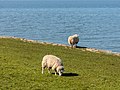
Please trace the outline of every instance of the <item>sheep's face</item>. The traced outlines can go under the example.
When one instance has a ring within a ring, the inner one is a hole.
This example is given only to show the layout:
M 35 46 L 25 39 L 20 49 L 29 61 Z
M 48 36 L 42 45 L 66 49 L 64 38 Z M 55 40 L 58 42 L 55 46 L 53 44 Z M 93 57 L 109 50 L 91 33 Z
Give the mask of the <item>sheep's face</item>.
M 58 66 L 57 69 L 58 74 L 59 72 L 59 76 L 61 76 L 64 71 L 64 67 L 62 66 Z

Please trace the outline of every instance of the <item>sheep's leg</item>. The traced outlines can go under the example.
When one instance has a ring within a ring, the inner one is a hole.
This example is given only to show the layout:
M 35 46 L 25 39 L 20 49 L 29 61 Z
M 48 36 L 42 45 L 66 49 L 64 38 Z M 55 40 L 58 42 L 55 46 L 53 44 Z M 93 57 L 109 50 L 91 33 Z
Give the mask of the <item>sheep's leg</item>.
M 55 75 L 57 75 L 57 72 L 55 72 Z
M 74 47 L 75 49 L 77 46 L 77 44 L 75 44 Z
M 45 67 L 42 67 L 42 75 L 44 72 Z
M 71 44 L 71 48 L 73 48 L 73 44 Z
M 48 68 L 48 73 L 52 73 L 50 71 L 50 68 Z
M 55 75 L 57 75 L 57 71 L 55 69 Z

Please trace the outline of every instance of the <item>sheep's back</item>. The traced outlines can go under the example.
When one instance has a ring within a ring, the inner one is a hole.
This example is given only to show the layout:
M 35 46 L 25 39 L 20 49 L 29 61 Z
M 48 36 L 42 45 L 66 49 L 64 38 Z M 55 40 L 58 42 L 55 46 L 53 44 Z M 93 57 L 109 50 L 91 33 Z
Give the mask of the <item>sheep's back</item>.
M 71 44 L 77 44 L 79 41 L 79 37 L 77 36 L 69 36 L 68 39 L 68 43 Z
M 61 64 L 61 59 L 55 56 L 51 55 L 47 55 L 43 57 L 43 62 L 45 62 L 47 66 L 48 67 L 52 67 L 56 64 Z

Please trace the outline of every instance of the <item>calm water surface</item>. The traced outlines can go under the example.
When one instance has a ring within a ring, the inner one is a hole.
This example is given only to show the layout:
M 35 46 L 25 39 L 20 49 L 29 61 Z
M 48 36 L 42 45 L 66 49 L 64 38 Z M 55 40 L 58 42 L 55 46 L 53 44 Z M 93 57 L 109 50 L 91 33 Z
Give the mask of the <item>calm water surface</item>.
M 67 40 L 68 36 L 74 34 L 79 34 L 80 41 L 78 45 L 80 46 L 87 47 L 97 48 L 100 49 L 111 50 L 114 52 L 120 52 L 120 8 L 37 8 L 33 9 L 31 8 L 27 9 L 23 8 L 1 8 L 0 11 L 0 36 L 14 36 L 19 37 L 36 40 L 48 42 L 59 43 L 68 45 Z

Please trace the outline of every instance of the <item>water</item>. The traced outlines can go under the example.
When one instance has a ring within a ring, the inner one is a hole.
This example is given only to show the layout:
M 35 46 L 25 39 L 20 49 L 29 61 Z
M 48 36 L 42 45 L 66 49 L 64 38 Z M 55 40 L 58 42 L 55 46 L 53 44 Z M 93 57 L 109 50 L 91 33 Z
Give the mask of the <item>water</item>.
M 14 36 L 24 38 L 41 41 L 48 42 L 50 42 L 64 44 L 68 45 L 67 40 L 68 36 L 71 35 L 75 34 L 79 34 L 80 41 L 78 44 L 79 46 L 86 47 L 96 48 L 101 49 L 110 50 L 114 52 L 120 52 L 120 8 L 0 8 L 0 36 Z

